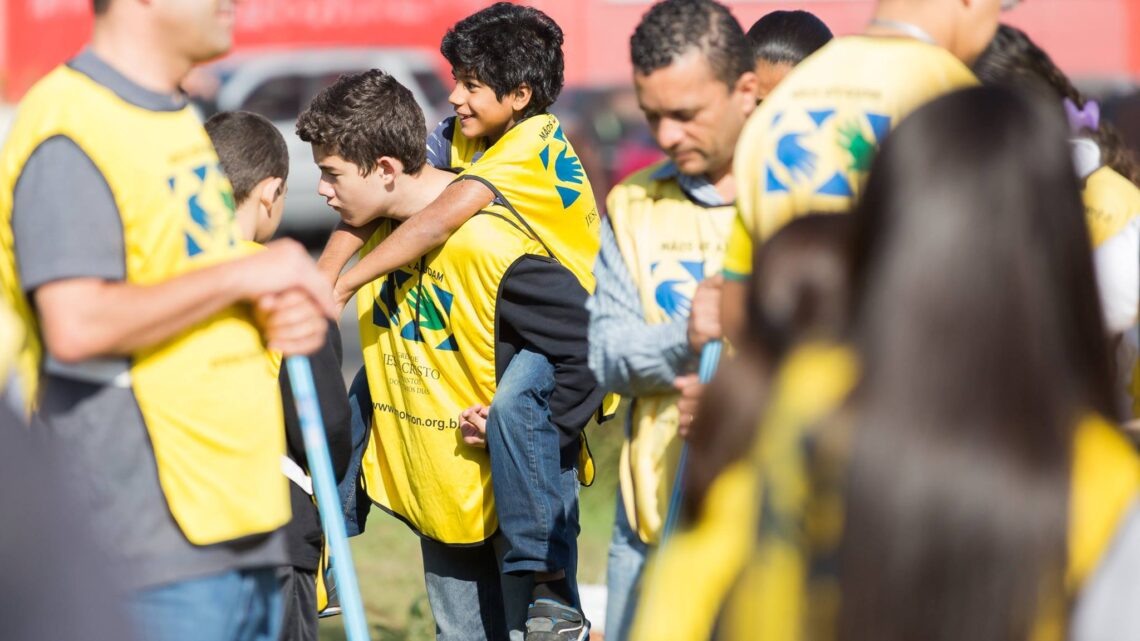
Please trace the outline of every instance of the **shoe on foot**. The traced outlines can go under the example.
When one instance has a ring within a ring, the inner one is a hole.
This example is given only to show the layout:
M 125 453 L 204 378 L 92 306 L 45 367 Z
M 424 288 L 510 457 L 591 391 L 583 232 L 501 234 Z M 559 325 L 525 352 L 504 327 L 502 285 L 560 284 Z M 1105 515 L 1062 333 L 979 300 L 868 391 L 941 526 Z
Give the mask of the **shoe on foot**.
M 571 606 L 549 599 L 538 599 L 528 607 L 525 641 L 585 641 L 589 638 L 590 624 L 581 611 Z

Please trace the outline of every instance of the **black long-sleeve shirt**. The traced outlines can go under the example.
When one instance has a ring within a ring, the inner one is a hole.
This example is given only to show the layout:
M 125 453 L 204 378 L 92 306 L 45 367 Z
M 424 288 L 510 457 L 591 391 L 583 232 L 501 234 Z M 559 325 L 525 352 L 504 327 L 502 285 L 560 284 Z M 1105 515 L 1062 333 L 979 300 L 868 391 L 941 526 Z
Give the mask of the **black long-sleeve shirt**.
M 560 444 L 562 448 L 575 444 L 583 429 L 601 404 L 604 394 L 588 366 L 587 332 L 589 319 L 585 306 L 588 293 L 568 269 L 553 259 L 534 255 L 527 255 L 520 258 L 507 270 L 500 285 L 497 308 L 496 375 L 501 376 L 516 353 L 525 347 L 548 358 L 554 368 L 555 385 L 549 401 L 552 421 L 561 433 Z

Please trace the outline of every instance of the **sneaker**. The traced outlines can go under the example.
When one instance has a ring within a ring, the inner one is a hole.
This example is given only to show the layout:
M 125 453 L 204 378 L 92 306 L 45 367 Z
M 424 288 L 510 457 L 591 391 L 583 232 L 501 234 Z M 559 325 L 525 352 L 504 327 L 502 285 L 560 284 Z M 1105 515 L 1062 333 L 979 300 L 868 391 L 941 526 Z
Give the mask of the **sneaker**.
M 323 574 L 318 578 L 323 579 L 323 587 L 326 597 L 326 607 L 318 612 L 318 618 L 327 618 L 342 615 L 342 610 L 339 603 L 335 578 L 335 575 L 330 567 L 325 567 Z
M 579 609 L 548 599 L 538 599 L 528 607 L 525 641 L 587 641 L 590 633 L 590 624 Z

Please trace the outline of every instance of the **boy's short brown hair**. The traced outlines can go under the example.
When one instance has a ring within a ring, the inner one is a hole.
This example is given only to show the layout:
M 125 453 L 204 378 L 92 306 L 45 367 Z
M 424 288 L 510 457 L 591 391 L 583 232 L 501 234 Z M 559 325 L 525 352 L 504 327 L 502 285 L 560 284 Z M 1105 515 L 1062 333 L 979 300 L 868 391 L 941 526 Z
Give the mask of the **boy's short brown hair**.
M 426 126 L 423 112 L 410 91 L 389 74 L 376 68 L 362 73 L 343 75 L 332 85 L 319 93 L 297 120 L 296 130 L 301 140 L 323 147 L 359 167 L 362 175 L 368 175 L 374 170 L 380 157 L 387 156 L 400 160 L 407 174 L 417 174 L 426 163 Z
M 213 143 L 223 168 L 233 187 L 236 206 L 241 206 L 259 182 L 267 178 L 280 178 L 287 181 L 289 166 L 288 146 L 279 130 L 266 117 L 250 112 L 236 111 L 217 113 L 206 122 L 205 127 Z

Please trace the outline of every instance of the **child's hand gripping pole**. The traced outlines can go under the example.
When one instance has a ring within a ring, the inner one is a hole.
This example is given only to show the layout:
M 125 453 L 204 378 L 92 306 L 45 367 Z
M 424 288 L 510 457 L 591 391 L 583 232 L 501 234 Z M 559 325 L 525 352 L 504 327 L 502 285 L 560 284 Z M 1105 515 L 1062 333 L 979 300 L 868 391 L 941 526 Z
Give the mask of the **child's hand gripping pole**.
M 682 442 L 678 465 L 673 484 L 669 507 L 661 538 L 662 543 L 672 534 L 676 527 L 683 498 L 683 485 L 687 456 L 687 442 Z M 722 341 L 715 340 L 706 343 L 701 353 L 698 375 L 701 384 L 706 384 L 711 381 L 717 369 L 722 352 Z
M 309 467 L 323 528 L 328 542 L 348 641 L 369 641 L 369 635 L 351 553 L 339 500 L 321 414 L 308 359 L 302 356 L 286 357 L 286 362 L 300 422 Z

